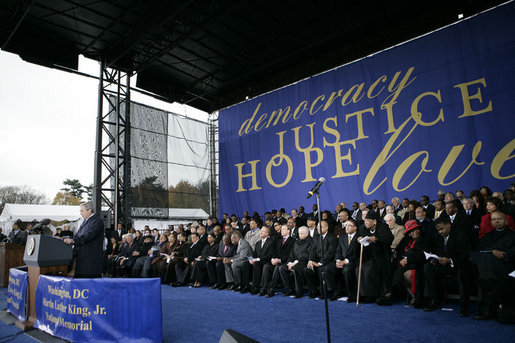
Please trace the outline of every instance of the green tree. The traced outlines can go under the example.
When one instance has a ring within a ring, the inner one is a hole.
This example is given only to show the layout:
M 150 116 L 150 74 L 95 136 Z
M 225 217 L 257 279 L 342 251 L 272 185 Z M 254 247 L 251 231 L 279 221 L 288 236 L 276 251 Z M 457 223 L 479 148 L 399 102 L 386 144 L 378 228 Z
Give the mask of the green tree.
M 81 200 L 82 200 L 82 194 L 88 191 L 86 186 L 82 185 L 80 181 L 77 179 L 66 179 L 63 183 L 65 187 L 61 188 L 60 190 L 65 193 L 69 193 L 75 197 Z

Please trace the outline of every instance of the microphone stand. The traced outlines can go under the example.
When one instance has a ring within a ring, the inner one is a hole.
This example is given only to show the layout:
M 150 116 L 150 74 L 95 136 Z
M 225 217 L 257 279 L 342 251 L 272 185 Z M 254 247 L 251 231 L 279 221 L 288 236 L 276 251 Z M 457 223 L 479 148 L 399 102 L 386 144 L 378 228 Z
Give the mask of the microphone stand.
M 320 268 L 321 272 L 322 290 L 322 294 L 324 299 L 325 307 L 326 326 L 327 330 L 327 342 L 329 343 L 331 342 L 330 331 L 330 324 L 329 319 L 327 289 L 325 273 L 324 269 L 325 265 L 323 264 Z M 319 221 L 318 222 L 320 232 L 319 233 L 319 237 L 321 245 L 321 255 L 322 263 L 324 263 L 324 246 L 322 237 L 321 222 L 321 214 L 320 199 L 319 192 L 318 190 L 314 192 L 317 199 L 318 217 Z

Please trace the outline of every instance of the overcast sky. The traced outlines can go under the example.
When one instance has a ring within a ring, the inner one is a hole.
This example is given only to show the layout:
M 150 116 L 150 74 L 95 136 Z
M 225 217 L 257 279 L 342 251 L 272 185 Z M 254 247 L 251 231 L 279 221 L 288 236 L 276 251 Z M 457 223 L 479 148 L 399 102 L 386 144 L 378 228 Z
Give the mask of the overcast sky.
M 82 184 L 88 185 L 93 183 L 93 169 L 95 145 L 98 92 L 98 80 L 48 68 L 25 62 L 16 55 L 0 51 L 0 70 L 1 74 L 0 91 L 0 186 L 15 185 L 26 185 L 46 195 L 51 202 L 65 179 L 79 179 Z M 132 100 L 201 120 L 207 120 L 209 114 L 190 107 L 177 104 L 170 104 L 133 92 L 131 96 Z M 99 63 L 81 57 L 79 71 L 98 76 L 99 72 Z M 130 80 L 134 86 L 136 80 Z

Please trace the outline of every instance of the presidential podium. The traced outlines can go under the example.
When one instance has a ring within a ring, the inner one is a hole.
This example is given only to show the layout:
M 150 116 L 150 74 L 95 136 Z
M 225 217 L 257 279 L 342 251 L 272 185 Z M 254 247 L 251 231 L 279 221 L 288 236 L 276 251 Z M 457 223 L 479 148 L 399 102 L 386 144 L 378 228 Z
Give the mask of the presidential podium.
M 29 279 L 28 292 L 29 315 L 27 321 L 17 321 L 15 325 L 24 330 L 31 330 L 36 320 L 36 314 L 35 301 L 37 284 L 40 275 L 67 276 L 68 266 L 72 260 L 72 246 L 64 243 L 62 239 L 55 238 L 50 236 L 42 235 L 29 235 L 26 243 L 23 261 L 28 265 L 28 275 Z

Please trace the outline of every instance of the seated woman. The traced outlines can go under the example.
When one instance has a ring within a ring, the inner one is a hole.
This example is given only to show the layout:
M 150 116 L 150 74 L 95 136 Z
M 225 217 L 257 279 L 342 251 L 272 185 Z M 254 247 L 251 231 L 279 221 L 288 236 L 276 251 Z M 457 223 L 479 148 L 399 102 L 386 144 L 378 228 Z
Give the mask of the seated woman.
M 184 260 L 185 254 L 191 244 L 187 242 L 188 237 L 188 233 L 182 232 L 179 236 L 179 241 L 177 245 L 171 252 L 164 261 L 166 263 L 162 263 L 161 272 L 161 283 L 171 284 L 176 281 L 175 266 L 178 262 Z
M 422 276 L 423 266 L 425 262 L 425 256 L 423 250 L 423 237 L 421 233 L 422 226 L 414 220 L 409 220 L 405 225 L 404 237 L 396 248 L 396 256 L 399 256 L 394 262 L 398 267 L 394 274 L 394 288 L 400 293 L 407 291 L 411 298 L 409 304 L 415 307 L 421 307 L 421 301 L 423 296 L 422 287 L 423 283 Z
M 171 232 L 167 237 L 168 238 L 168 242 L 164 244 L 161 248 L 159 252 L 159 257 L 151 261 L 152 271 L 152 275 L 157 276 L 161 276 L 161 271 L 163 264 L 166 264 L 166 260 L 170 257 L 171 252 L 175 249 L 178 244 L 177 235 L 175 232 Z
M 502 200 L 495 197 L 491 197 L 487 199 L 486 208 L 488 213 L 482 216 L 481 219 L 479 234 L 479 240 L 485 235 L 494 229 L 493 225 L 491 223 L 491 215 L 493 212 L 500 211 L 506 214 L 506 224 L 513 232 L 515 229 L 515 224 L 513 218 L 504 211 L 503 206 Z
M 415 215 L 416 208 L 420 206 L 418 202 L 414 200 L 410 200 L 408 204 L 408 209 L 404 215 L 403 219 L 402 220 L 404 225 L 410 220 L 416 220 L 416 213 Z
M 200 287 L 202 283 L 205 278 L 207 270 L 207 264 L 212 263 L 216 263 L 216 258 L 218 255 L 218 250 L 219 246 L 215 243 L 216 239 L 216 235 L 214 233 L 210 233 L 207 237 L 208 244 L 205 245 L 202 251 L 200 259 L 195 259 L 193 266 L 192 273 L 192 279 L 194 282 L 193 287 Z M 209 273 L 209 286 L 212 286 L 217 283 L 216 276 Z

